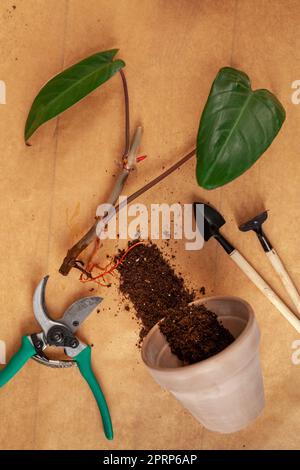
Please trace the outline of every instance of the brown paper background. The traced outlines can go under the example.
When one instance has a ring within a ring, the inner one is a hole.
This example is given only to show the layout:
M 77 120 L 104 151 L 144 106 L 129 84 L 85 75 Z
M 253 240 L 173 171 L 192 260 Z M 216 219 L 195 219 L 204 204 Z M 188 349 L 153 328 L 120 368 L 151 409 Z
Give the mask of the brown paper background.
M 8 358 L 17 350 L 21 335 L 36 330 L 32 309 L 32 293 L 41 277 L 49 272 L 48 309 L 57 317 L 72 300 L 88 293 L 90 287 L 79 284 L 77 271 L 65 279 L 56 272 L 66 251 L 92 222 L 98 202 L 105 202 L 118 168 L 116 164 L 123 147 L 123 101 L 120 79 L 116 77 L 59 118 L 44 125 L 32 139 L 32 147 L 25 147 L 23 140 L 24 123 L 33 98 L 45 81 L 65 67 L 94 52 L 116 47 L 127 64 L 126 71 L 130 91 L 132 126 L 142 123 L 145 130 L 141 152 L 149 156 L 127 183 L 126 194 L 131 193 L 193 147 L 199 119 L 213 79 L 220 67 L 230 65 L 250 73 L 254 87 L 268 88 L 277 94 L 287 111 L 287 119 L 281 132 L 266 154 L 247 174 L 225 187 L 209 192 L 196 187 L 192 160 L 155 189 L 142 197 L 139 202 L 189 202 L 196 198 L 204 198 L 217 206 L 228 220 L 223 231 L 290 305 L 289 299 L 270 267 L 253 234 L 240 234 L 236 224 L 265 207 L 270 210 L 267 232 L 296 282 L 300 287 L 299 248 L 299 145 L 300 107 L 291 103 L 291 83 L 299 77 L 300 51 L 299 2 L 291 0 L 168 0 L 0 0 L 0 78 L 7 84 L 7 105 L 0 105 L 0 163 L 1 167 L 0 232 L 0 339 L 6 341 Z M 175 449 L 294 449 L 299 448 L 300 422 L 300 367 L 291 363 L 291 345 L 299 336 L 212 240 L 201 252 L 185 252 L 182 243 L 176 243 L 176 265 L 193 287 L 206 286 L 207 294 L 231 294 L 243 297 L 254 307 L 262 332 L 261 356 L 264 374 L 267 404 L 263 415 L 245 430 L 231 435 L 221 435 L 207 431 L 192 418 L 175 399 L 156 385 L 145 369 L 135 346 L 138 328 L 121 304 L 116 287 L 98 290 L 105 298 L 100 315 L 94 313 L 81 329 L 81 337 L 93 345 L 93 365 L 107 396 L 115 428 L 115 440 L 110 443 L 104 439 L 96 405 L 78 370 L 52 370 L 30 361 L 12 382 L 1 390 L 0 419 L 0 449 Z M 103 247 L 102 258 L 115 250 L 114 243 Z

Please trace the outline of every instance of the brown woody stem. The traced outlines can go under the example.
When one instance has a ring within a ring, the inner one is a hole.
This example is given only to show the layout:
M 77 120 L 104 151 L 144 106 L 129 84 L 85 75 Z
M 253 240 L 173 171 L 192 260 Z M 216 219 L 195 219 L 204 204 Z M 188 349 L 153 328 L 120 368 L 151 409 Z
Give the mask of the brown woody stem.
M 129 98 L 128 87 L 125 74 L 123 70 L 121 69 L 120 68 L 120 73 L 122 81 L 123 87 L 124 96 L 125 116 L 125 141 L 124 158 L 127 157 L 129 151 L 130 145 L 130 121 L 129 102 Z
M 72 267 L 76 267 L 76 261 L 79 255 L 87 248 L 90 243 L 96 239 L 97 235 L 96 230 L 99 220 L 97 218 L 93 225 L 85 235 L 68 251 L 66 256 L 59 270 L 60 273 L 65 276 L 68 275 Z M 147 191 L 164 179 L 195 155 L 197 149 L 194 149 L 186 155 L 160 175 L 129 196 L 127 199 L 128 204 Z M 118 204 L 115 209 L 116 213 L 120 210 L 120 206 Z

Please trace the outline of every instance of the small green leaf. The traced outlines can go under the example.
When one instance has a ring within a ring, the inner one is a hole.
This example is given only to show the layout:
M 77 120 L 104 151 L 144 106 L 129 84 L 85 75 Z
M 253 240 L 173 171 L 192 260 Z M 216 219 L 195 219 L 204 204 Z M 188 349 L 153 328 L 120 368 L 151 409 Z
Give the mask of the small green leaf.
M 55 117 L 76 103 L 108 80 L 126 64 L 121 60 L 112 61 L 119 49 L 114 49 L 108 51 L 97 53 L 83 60 L 60 73 L 53 78 L 42 88 L 32 104 L 25 126 L 25 141 L 27 142 L 37 128 L 49 120 Z
M 250 78 L 244 73 L 228 66 L 220 70 L 215 79 L 202 115 L 197 140 L 197 166 L 196 173 L 198 184 L 206 189 L 213 189 L 226 184 L 239 176 L 252 166 L 270 145 L 280 129 L 285 119 L 285 110 L 275 96 L 267 90 L 262 89 L 254 91 L 251 88 Z

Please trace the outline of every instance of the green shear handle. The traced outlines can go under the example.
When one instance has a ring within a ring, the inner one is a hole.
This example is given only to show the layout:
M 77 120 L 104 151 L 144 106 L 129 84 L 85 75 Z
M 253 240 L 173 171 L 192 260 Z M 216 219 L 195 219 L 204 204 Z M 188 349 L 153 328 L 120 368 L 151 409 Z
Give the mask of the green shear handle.
M 4 386 L 9 380 L 13 378 L 16 373 L 23 367 L 30 358 L 36 354 L 35 349 L 27 336 L 23 336 L 22 339 L 21 346 L 14 356 L 11 359 L 4 369 L 0 371 L 0 387 Z
M 92 370 L 91 361 L 91 350 L 90 346 L 87 346 L 74 358 L 82 375 L 88 384 L 96 400 L 102 419 L 105 435 L 107 439 L 112 440 L 113 438 L 113 431 L 111 419 L 108 407 L 103 393 Z M 9 380 L 13 378 L 16 374 L 26 363 L 30 358 L 36 354 L 36 350 L 27 336 L 23 336 L 20 348 L 0 373 L 0 387 L 4 386 Z
M 105 436 L 109 440 L 113 440 L 113 431 L 111 419 L 109 411 L 104 395 L 96 378 L 93 372 L 91 364 L 91 347 L 87 346 L 74 358 L 83 377 L 88 384 L 96 400 L 102 419 Z

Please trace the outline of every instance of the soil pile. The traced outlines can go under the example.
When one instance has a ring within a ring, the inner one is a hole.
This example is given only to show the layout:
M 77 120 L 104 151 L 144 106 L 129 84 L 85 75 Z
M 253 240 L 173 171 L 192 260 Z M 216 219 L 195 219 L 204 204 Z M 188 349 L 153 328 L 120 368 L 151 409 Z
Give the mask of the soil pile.
M 183 278 L 177 275 L 156 245 L 152 243 L 139 244 L 129 251 L 123 261 L 118 267 L 120 275 L 120 292 L 131 301 L 135 309 L 137 318 L 141 321 L 140 342 L 154 325 L 161 320 L 161 331 L 166 337 L 173 353 L 186 363 L 193 363 L 207 358 L 219 352 L 233 341 L 232 335 L 218 322 L 217 317 L 213 312 L 209 312 L 204 306 L 198 307 L 188 305 L 195 297 L 195 293 L 191 291 L 185 286 Z M 119 252 L 116 260 L 124 256 L 125 250 Z M 129 247 L 136 243 L 131 241 Z
M 205 305 L 191 305 L 168 310 L 167 314 L 160 324 L 160 330 L 165 335 L 173 353 L 186 364 L 190 364 L 198 362 L 208 358 L 220 352 L 233 342 L 234 339 L 230 332 L 219 323 L 216 314 L 206 309 Z
M 128 252 L 123 262 L 118 268 L 120 275 L 120 290 L 123 295 L 131 301 L 135 309 L 137 318 L 141 320 L 142 328 L 140 335 L 141 339 L 145 336 L 152 327 L 166 315 L 166 311 L 171 308 L 175 309 L 181 306 L 186 305 L 193 300 L 195 296 L 194 292 L 190 292 L 184 285 L 182 277 L 176 275 L 174 270 L 170 265 L 163 257 L 157 245 L 149 243 L 138 245 Z M 123 257 L 125 250 L 119 252 L 118 258 Z M 134 242 L 128 245 L 132 246 Z

